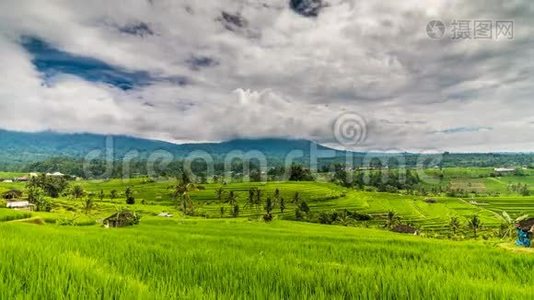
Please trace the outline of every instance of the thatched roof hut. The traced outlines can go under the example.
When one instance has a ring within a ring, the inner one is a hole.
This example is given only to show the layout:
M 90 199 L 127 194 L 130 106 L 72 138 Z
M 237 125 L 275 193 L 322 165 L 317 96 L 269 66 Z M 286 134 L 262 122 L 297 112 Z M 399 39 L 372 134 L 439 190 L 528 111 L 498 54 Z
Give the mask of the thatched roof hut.
M 14 189 L 7 191 L 2 194 L 2 197 L 7 200 L 10 200 L 19 199 L 22 197 L 23 193 L 22 191 Z
M 108 217 L 103 220 L 103 224 L 108 227 L 122 227 L 135 225 L 139 223 L 140 217 L 137 213 L 125 210 L 116 213 Z
M 391 230 L 395 232 L 401 233 L 416 234 L 418 232 L 416 228 L 409 225 L 403 224 L 398 224 L 394 226 L 393 226 Z
M 527 232 L 531 231 L 530 232 L 534 231 L 534 218 L 528 218 L 530 219 L 526 219 L 519 222 L 519 229 L 520 227 L 523 231 Z

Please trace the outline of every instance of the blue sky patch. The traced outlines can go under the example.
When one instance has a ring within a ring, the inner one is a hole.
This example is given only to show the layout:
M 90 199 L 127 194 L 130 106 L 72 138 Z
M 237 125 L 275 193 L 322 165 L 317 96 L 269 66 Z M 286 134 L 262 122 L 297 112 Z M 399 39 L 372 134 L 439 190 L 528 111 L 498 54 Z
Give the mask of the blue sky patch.
M 73 75 L 81 78 L 87 81 L 104 83 L 124 90 L 130 90 L 137 87 L 141 87 L 149 85 L 155 81 L 166 81 L 173 84 L 184 85 L 188 83 L 185 77 L 161 78 L 155 78 L 145 71 L 132 71 L 109 64 L 97 59 L 89 57 L 76 55 L 66 52 L 56 48 L 44 41 L 37 38 L 30 37 L 22 39 L 22 45 L 33 57 L 32 62 L 40 73 L 43 74 L 45 81 L 50 81 L 55 75 L 66 74 Z
M 451 134 L 458 133 L 475 132 L 488 131 L 494 129 L 490 127 L 456 127 L 454 128 L 450 128 L 442 130 L 436 131 L 431 132 L 434 133 Z

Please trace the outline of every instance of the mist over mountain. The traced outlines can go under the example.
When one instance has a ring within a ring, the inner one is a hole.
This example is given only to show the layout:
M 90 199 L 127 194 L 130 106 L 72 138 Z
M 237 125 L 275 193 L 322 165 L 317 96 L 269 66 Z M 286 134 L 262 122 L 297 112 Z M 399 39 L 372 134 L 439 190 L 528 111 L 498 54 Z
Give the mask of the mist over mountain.
M 361 152 L 346 152 L 332 149 L 307 140 L 270 138 L 254 139 L 235 139 L 227 141 L 210 143 L 176 144 L 167 142 L 120 135 L 103 135 L 88 133 L 61 133 L 49 131 L 41 132 L 24 132 L 0 130 L 0 167 L 6 169 L 28 171 L 33 168 L 42 169 L 50 170 L 65 168 L 59 166 L 74 164 L 79 169 L 84 158 L 121 160 L 128 156 L 132 156 L 142 161 L 153 155 L 160 158 L 164 155 L 174 161 L 181 161 L 193 154 L 209 154 L 215 163 L 223 164 L 226 158 L 246 159 L 245 155 L 253 153 L 264 155 L 270 167 L 283 166 L 289 156 L 296 163 L 308 165 L 315 154 L 319 156 L 314 160 L 321 167 L 330 167 L 334 164 L 346 164 L 348 158 L 352 160 L 354 166 L 367 166 L 378 163 L 383 166 L 394 166 L 399 163 L 408 167 L 414 167 L 423 164 L 430 166 L 468 166 L 491 167 L 516 166 L 534 166 L 534 153 L 446 153 L 438 154 Z M 37 162 L 44 162 L 44 164 L 32 164 Z M 329 157 L 320 157 L 324 154 Z M 325 152 L 320 150 L 332 150 Z
M 238 139 L 217 143 L 174 144 L 168 142 L 116 135 L 110 136 L 87 133 L 76 133 L 72 134 L 52 132 L 23 132 L 0 130 L 0 162 L 11 164 L 39 161 L 54 157 L 84 158 L 92 152 L 97 151 L 104 153 L 109 149 L 113 149 L 113 159 L 120 159 L 135 150 L 141 158 L 145 158 L 156 151 L 164 151 L 172 154 L 175 159 L 183 159 L 194 151 L 205 151 L 215 158 L 219 158 L 233 151 L 260 151 L 269 159 L 282 158 L 293 150 L 302 151 L 304 156 L 308 156 L 311 149 L 326 150 L 330 149 L 310 141 L 304 140 L 276 139 L 272 138 L 260 139 Z

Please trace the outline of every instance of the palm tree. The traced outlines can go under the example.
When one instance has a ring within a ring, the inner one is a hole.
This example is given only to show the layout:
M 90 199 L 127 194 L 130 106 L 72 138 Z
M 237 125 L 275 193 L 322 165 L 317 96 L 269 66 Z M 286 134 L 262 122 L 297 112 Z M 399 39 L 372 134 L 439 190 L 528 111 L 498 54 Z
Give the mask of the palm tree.
M 83 203 L 83 209 L 87 215 L 88 215 L 93 208 L 94 204 L 93 200 L 93 196 L 91 194 L 87 196 L 87 197 Z
M 279 204 L 281 195 L 280 194 L 280 190 L 277 188 L 276 187 L 274 194 L 274 202 L 275 206 L 277 204 Z
M 460 227 L 460 223 L 458 217 L 454 216 L 455 217 L 451 217 L 449 224 L 449 227 L 453 234 L 454 235 L 456 235 L 457 232 Z
M 117 190 L 114 189 L 110 191 L 110 199 L 112 199 L 112 200 L 116 198 L 117 196 Z
M 295 192 L 294 196 L 291 202 L 294 204 L 299 204 L 300 200 L 301 200 L 299 192 Z
M 261 199 L 262 190 L 258 189 L 256 189 L 256 194 L 255 201 L 254 201 L 257 208 L 261 207 L 262 200 Z
M 232 207 L 236 205 L 237 203 L 237 195 L 233 192 L 235 191 L 230 191 L 230 193 L 229 193 L 226 201 L 224 202 L 230 204 Z
M 177 184 L 174 187 L 174 198 L 180 201 L 177 204 L 178 208 L 181 209 L 184 214 L 189 215 L 194 214 L 194 206 L 189 193 L 198 189 L 196 188 L 198 187 L 189 181 L 189 177 L 184 173 L 181 180 L 178 180 Z
M 235 218 L 239 216 L 239 206 L 240 205 L 237 204 L 233 205 L 232 210 L 232 216 Z
M 391 211 L 389 211 L 387 215 L 387 218 L 385 226 L 387 228 L 391 228 L 396 224 L 399 222 L 400 218 L 395 212 Z
M 521 216 L 515 219 L 512 219 L 509 214 L 505 211 L 503 211 L 502 214 L 503 218 L 506 222 L 501 225 L 501 234 L 502 238 L 509 237 L 511 237 L 516 228 L 516 224 L 528 218 L 527 214 Z
M 224 191 L 222 187 L 219 187 L 216 191 L 216 196 L 219 202 L 223 201 L 222 200 L 222 196 L 223 198 Z
M 135 204 L 135 199 L 133 195 L 133 191 L 131 187 L 127 187 L 125 191 L 126 203 L 131 205 Z
M 74 198 L 77 199 L 82 197 L 85 193 L 85 192 L 81 186 L 80 185 L 77 185 L 73 186 L 71 193 Z
M 474 236 L 476 239 L 477 237 L 477 232 L 480 227 L 481 227 L 481 223 L 480 219 L 477 215 L 473 215 L 473 216 L 468 222 L 469 227 L 473 230 Z
M 284 213 L 285 207 L 286 209 L 284 198 L 280 198 L 280 206 L 279 204 L 280 212 L 283 213 Z

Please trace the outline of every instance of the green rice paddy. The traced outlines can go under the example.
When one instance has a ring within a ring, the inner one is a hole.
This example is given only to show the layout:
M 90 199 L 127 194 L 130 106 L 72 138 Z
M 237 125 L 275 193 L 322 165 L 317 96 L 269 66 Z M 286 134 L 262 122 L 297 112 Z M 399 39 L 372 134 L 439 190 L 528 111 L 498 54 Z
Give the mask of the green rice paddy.
M 490 178 L 480 179 L 478 172 L 452 172 L 446 180 L 476 180 L 484 183 L 484 188 L 504 191 L 501 196 L 472 195 L 468 198 L 435 196 L 431 203 L 426 196 L 359 191 L 324 182 L 288 182 L 205 184 L 191 194 L 198 216 L 188 218 L 176 209 L 172 194 L 173 180 L 155 181 L 139 178 L 126 181 L 116 179 L 105 181 L 77 181 L 86 191 L 94 193 L 95 207 L 89 212 L 82 211 L 82 200 L 66 196 L 54 199 L 52 212 L 16 211 L 0 207 L 0 299 L 274 299 L 357 299 L 532 299 L 534 295 L 534 279 L 530 274 L 534 268 L 534 253 L 528 249 L 515 248 L 511 240 L 496 238 L 494 234 L 503 220 L 501 215 L 504 210 L 515 217 L 526 212 L 534 216 L 534 197 L 507 193 Z M 371 215 L 374 219 L 347 227 L 294 221 L 296 205 L 290 202 L 296 193 L 309 205 L 312 215 L 345 209 Z M 264 197 L 273 197 L 277 189 L 288 205 L 283 214 L 275 207 L 275 220 L 269 224 L 261 221 L 262 208 L 248 207 L 246 203 L 250 187 L 261 189 Z M 127 228 L 106 229 L 99 224 L 103 218 L 124 207 L 140 212 L 143 216 L 140 225 Z M 404 223 L 412 224 L 423 232 L 422 236 L 403 235 L 384 230 L 385 214 L 393 210 Z M 224 189 L 223 199 L 232 190 L 241 208 L 239 218 L 233 218 L 227 213 L 220 216 L 220 206 L 229 206 L 218 200 L 216 190 Z M 459 217 L 462 226 L 460 242 L 445 239 L 451 217 Z M 481 236 L 476 240 L 471 239 L 466 223 L 475 214 L 479 216 L 483 225 Z M 24 189 L 24 183 L 0 183 L 0 193 L 12 189 Z M 125 205 L 124 190 L 131 186 L 136 201 L 134 205 Z M 172 218 L 157 217 L 163 211 L 173 214 Z M 532 180 L 530 175 L 521 177 L 524 183 Z M 113 199 L 109 195 L 113 189 L 117 191 L 117 197 Z M 503 181 L 515 179 L 511 176 L 495 179 Z M 100 200 L 98 194 L 103 190 L 105 199 Z

